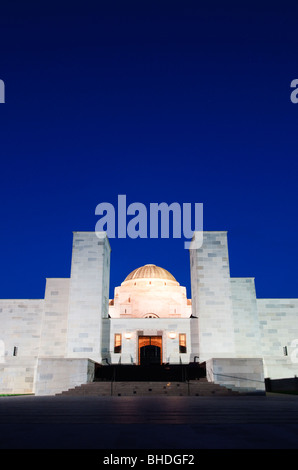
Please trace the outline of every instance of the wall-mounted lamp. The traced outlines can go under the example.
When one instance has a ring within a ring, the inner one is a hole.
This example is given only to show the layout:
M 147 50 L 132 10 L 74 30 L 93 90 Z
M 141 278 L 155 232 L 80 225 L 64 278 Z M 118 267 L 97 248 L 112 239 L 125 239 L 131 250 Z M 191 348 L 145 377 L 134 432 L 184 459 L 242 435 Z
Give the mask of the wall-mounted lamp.
M 124 335 L 126 339 L 131 339 L 132 335 L 132 333 L 125 333 L 125 335 Z
M 169 336 L 170 339 L 175 339 L 177 337 L 177 333 L 173 332 L 170 332 L 168 336 Z

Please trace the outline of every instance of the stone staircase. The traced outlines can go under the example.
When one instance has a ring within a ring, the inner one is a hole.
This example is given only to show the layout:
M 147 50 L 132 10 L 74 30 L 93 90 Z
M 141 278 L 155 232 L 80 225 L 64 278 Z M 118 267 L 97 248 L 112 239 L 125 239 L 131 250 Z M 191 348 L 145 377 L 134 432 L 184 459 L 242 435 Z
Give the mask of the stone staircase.
M 198 380 L 185 382 L 103 382 L 98 381 L 81 385 L 60 393 L 56 394 L 56 396 L 157 396 L 224 396 L 239 395 L 239 392 L 232 390 L 220 385 L 210 382 L 205 379 Z

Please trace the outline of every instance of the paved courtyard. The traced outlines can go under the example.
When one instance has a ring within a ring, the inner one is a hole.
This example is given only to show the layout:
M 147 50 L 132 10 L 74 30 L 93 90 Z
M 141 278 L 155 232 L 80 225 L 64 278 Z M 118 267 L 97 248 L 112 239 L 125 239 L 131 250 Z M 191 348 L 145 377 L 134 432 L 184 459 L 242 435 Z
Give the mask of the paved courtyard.
M 0 449 L 6 449 L 195 449 L 298 449 L 298 396 L 267 394 L 267 396 L 211 397 L 15 397 L 0 397 Z

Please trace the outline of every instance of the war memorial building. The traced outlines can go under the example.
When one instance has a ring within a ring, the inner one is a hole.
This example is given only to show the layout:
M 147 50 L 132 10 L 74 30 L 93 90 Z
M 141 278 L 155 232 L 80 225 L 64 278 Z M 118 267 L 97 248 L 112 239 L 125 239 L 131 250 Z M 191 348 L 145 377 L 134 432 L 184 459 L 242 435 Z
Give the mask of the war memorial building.
M 204 364 L 208 381 L 229 386 L 236 390 L 261 392 L 265 390 L 264 378 L 289 378 L 298 375 L 298 360 L 295 353 L 298 342 L 298 299 L 256 299 L 254 278 L 230 278 L 227 231 L 203 231 L 203 246 L 190 248 L 191 299 L 187 299 L 186 290 L 170 272 L 152 264 L 136 267 L 115 290 L 113 299 L 109 299 L 110 259 L 110 243 L 105 232 L 74 232 L 71 271 L 71 278 L 47 278 L 44 300 L 0 300 L 0 393 L 33 393 L 37 395 L 52 395 L 75 386 L 93 381 L 96 367 L 108 367 L 113 364 L 138 366 L 171 364 L 175 365 Z

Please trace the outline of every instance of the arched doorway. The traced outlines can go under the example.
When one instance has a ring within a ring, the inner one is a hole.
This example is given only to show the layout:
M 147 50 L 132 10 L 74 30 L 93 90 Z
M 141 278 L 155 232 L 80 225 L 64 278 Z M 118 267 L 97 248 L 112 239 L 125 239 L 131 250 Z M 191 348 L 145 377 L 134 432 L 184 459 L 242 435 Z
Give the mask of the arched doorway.
M 162 336 L 139 336 L 139 365 L 147 366 L 150 365 L 160 365 L 162 361 Z
M 153 365 L 160 365 L 161 361 L 160 347 L 151 345 L 147 345 L 140 348 L 140 365 L 144 366 Z

